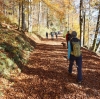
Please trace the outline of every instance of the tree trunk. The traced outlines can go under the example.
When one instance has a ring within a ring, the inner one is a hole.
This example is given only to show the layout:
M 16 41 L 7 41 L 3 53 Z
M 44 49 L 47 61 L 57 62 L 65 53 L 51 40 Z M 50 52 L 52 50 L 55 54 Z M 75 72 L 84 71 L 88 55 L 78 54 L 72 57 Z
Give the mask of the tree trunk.
M 13 5 L 12 9 L 13 15 L 14 17 L 15 11 L 15 1 L 13 0 Z
M 38 17 L 38 31 L 40 31 L 41 20 L 42 14 L 41 13 L 42 9 L 40 8 L 42 8 L 42 4 L 40 0 L 39 4 L 39 8 Z
M 33 1 L 29 0 L 29 5 L 28 10 L 29 8 L 28 20 L 28 32 L 30 32 L 31 34 L 32 30 L 32 27 L 33 23 L 32 25 L 33 21 L 32 15 L 33 9 L 32 5 L 31 7 L 31 2 Z
M 31 7 L 30 2 L 30 0 L 28 0 L 28 32 L 29 30 L 29 22 L 30 10 L 30 5 Z
M 100 21 L 99 23 L 100 17 L 100 8 L 99 10 L 97 22 L 95 34 L 93 43 L 93 47 L 92 47 L 94 52 L 98 49 L 96 47 L 98 46 L 96 44 L 97 38 L 99 27 Z
M 67 16 L 68 14 L 68 19 L 67 22 L 68 20 L 67 25 L 67 31 L 69 31 L 69 5 L 67 9 L 68 13 Z
M 21 9 L 21 5 L 19 1 L 19 15 L 18 20 L 19 18 L 18 22 L 19 26 L 18 24 L 18 30 L 20 30 L 20 15 L 21 11 L 20 13 Z
M 87 45 L 89 50 L 90 46 L 90 33 L 89 35 L 90 29 L 90 11 L 91 13 L 90 6 L 90 0 L 89 3 L 89 11 L 88 24 L 88 44 Z
M 97 35 L 99 30 L 100 26 L 99 28 L 100 24 L 100 10 L 99 8 L 99 13 L 98 17 L 97 28 L 96 27 Z M 99 47 L 100 43 L 99 41 L 97 45 L 96 43 L 95 53 Z M 97 36 L 96 35 L 96 37 L 97 37 Z
M 2 11 L 6 17 L 6 9 L 5 0 L 3 0 L 2 8 L 4 9 Z
M 80 0 L 80 17 L 79 15 L 80 21 L 80 40 L 82 40 L 82 25 L 83 21 L 82 14 L 82 8 L 83 0 Z M 82 45 L 82 44 L 81 43 L 81 45 Z
M 84 11 L 83 22 L 83 47 L 85 44 L 85 13 Z
M 24 32 L 26 27 L 25 20 L 25 15 L 24 11 L 25 7 L 24 5 L 24 1 L 22 1 L 22 29 Z
M 49 8 L 47 6 L 47 27 L 49 30 Z

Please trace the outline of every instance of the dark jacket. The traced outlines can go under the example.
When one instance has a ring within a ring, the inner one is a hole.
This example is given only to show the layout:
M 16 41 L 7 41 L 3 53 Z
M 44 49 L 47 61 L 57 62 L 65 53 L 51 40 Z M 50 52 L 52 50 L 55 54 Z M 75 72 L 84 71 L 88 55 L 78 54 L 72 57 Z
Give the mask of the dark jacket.
M 67 34 L 66 35 L 66 40 L 67 42 L 70 41 L 71 37 L 71 34 L 69 33 Z

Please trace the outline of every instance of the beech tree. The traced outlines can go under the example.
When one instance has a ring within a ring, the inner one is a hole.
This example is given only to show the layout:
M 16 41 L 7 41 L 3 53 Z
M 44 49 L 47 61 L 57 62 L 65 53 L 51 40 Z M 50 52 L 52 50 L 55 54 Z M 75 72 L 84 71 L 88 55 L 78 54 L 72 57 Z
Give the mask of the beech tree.
M 97 23 L 95 31 L 93 43 L 92 48 L 93 51 L 96 52 L 99 46 L 100 42 L 97 44 L 97 38 L 99 30 L 100 22 L 100 1 L 96 0 L 98 1 L 94 0 L 93 1 L 93 3 L 91 5 L 98 9 L 98 14 Z
M 100 44 L 100 41 L 97 45 L 97 37 L 99 30 L 100 26 L 99 28 L 100 24 L 100 7 L 99 9 L 98 16 L 96 28 L 94 39 L 93 44 L 93 51 L 95 51 L 96 52 Z

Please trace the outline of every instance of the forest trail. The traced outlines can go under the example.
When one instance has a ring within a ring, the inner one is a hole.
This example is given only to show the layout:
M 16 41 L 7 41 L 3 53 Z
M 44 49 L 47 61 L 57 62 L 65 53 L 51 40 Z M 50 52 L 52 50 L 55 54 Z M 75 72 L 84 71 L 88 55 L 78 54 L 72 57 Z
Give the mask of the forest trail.
M 0 98 L 1 99 L 99 99 L 100 97 L 100 57 L 97 56 L 91 52 L 87 51 L 89 50 L 82 49 L 83 55 L 83 81 L 81 85 L 78 85 L 76 81 L 77 70 L 76 66 L 73 66 L 73 72 L 72 76 L 68 75 L 68 71 L 67 73 L 68 68 L 68 64 L 69 64 L 66 58 L 63 57 L 67 55 L 67 49 L 62 46 L 61 43 L 62 42 L 65 40 L 60 37 L 56 40 L 57 39 L 51 40 L 50 39 L 48 40 L 44 39 L 41 43 L 37 43 L 35 50 L 31 53 L 28 64 L 25 66 L 23 66 L 21 74 L 16 78 L 11 80 L 15 84 L 6 90 L 5 91 L 5 96 L 2 98 Z

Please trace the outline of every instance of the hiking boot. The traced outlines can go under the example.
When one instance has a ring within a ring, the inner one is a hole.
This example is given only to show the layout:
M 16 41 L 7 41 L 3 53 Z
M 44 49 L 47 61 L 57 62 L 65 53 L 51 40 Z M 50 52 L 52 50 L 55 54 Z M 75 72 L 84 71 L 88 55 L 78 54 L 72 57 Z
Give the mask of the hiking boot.
M 83 81 L 76 80 L 78 84 L 81 84 L 82 82 Z
M 78 81 L 78 84 L 81 84 L 82 82 L 83 81 Z

